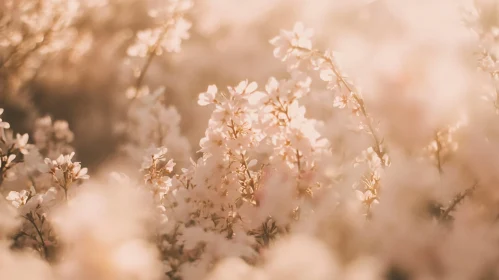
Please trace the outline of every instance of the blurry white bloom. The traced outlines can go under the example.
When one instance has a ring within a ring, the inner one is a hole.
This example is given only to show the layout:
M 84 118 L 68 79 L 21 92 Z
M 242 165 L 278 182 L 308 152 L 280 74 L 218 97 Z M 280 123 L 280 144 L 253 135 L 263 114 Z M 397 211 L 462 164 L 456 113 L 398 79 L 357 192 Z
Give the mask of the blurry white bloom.
M 207 90 L 207 91 L 200 94 L 199 95 L 198 100 L 198 104 L 201 106 L 205 106 L 211 104 L 215 101 L 216 93 L 217 95 L 218 90 L 216 85 L 210 85 Z
M 243 80 L 234 88 L 229 87 L 229 91 L 234 95 L 241 94 L 247 94 L 252 93 L 256 90 L 258 86 L 256 82 L 253 82 L 249 83 L 248 80 Z
M 128 118 L 125 132 L 130 142 L 123 149 L 137 161 L 143 161 L 144 155 L 150 156 L 149 148 L 162 147 L 168 148 L 172 157 L 176 160 L 182 161 L 187 160 L 190 153 L 190 145 L 186 138 L 182 135 L 180 128 L 181 117 L 175 106 L 165 106 L 164 101 L 164 92 L 162 87 L 150 94 L 143 96 L 137 96 L 138 99 L 133 103 L 128 112 Z
M 67 122 L 68 121 L 56 120 L 53 125 L 55 137 L 62 140 L 63 139 L 68 142 L 72 142 L 74 137 L 73 133 L 69 130 L 69 126 Z
M 132 86 L 126 89 L 125 96 L 129 99 L 142 98 L 147 96 L 150 95 L 150 91 L 149 87 L 144 85 L 145 86 L 142 86 L 138 89 Z
M 2 167 L 6 168 L 10 167 L 12 162 L 13 162 L 16 157 L 16 155 L 14 154 L 10 154 L 9 156 L 5 155 L 1 158 L 0 163 L 0 167 Z
M 6 122 L 3 122 L 1 118 L 0 119 L 0 128 L 6 129 L 10 128 L 10 124 Z M 3 108 L 0 108 L 0 117 L 3 114 L 4 110 Z
M 6 198 L 6 199 L 10 201 L 12 205 L 13 205 L 17 208 L 18 208 L 23 205 L 26 204 L 27 201 L 29 196 L 29 192 L 25 190 L 20 191 L 22 192 L 12 191 L 11 190 Z
M 136 42 L 127 49 L 127 55 L 133 57 L 144 57 L 152 55 L 161 55 L 165 49 L 168 52 L 179 52 L 181 47 L 181 41 L 189 38 L 189 34 L 188 32 L 192 25 L 189 21 L 184 18 L 183 15 L 186 11 L 192 7 L 192 1 L 186 0 L 181 1 L 168 1 L 168 3 L 163 3 L 161 7 L 149 10 L 148 14 L 155 19 L 160 18 L 159 13 L 164 21 L 156 27 L 138 31 L 136 37 Z
M 126 174 L 118 172 L 111 172 L 109 175 L 109 179 L 110 183 L 118 183 L 123 185 L 127 185 L 130 184 L 130 179 Z
M 158 28 L 156 29 L 148 29 L 139 31 L 136 35 L 137 39 L 136 43 L 128 48 L 127 53 L 130 56 L 146 57 L 150 50 L 154 45 L 158 41 L 162 31 Z
M 341 109 L 346 108 L 349 100 L 349 97 L 345 95 L 337 95 L 334 100 L 333 107 L 335 107 Z
M 206 154 L 218 154 L 222 152 L 222 147 L 224 147 L 224 138 L 220 130 L 218 130 L 210 128 L 211 129 L 207 129 L 205 133 L 205 137 L 204 137 L 200 140 L 199 145 L 201 147 L 200 152 L 202 152 Z
M 2 121 L 1 117 L 0 120 L 0 138 L 3 138 L 4 136 L 4 129 L 8 129 L 10 128 L 10 124 L 7 122 Z M 4 110 L 3 108 L 0 108 L 0 117 L 3 114 Z
M 41 193 L 35 194 L 33 191 L 30 195 L 30 198 L 23 206 L 20 210 L 20 214 L 24 215 L 31 212 L 36 211 L 39 213 L 43 213 L 46 212 L 55 205 L 60 198 L 59 193 L 54 187 L 50 187 L 45 193 Z
M 28 144 L 29 136 L 26 132 L 26 134 L 20 135 L 21 134 L 16 134 L 16 140 L 15 147 L 18 148 L 21 153 L 25 155 L 28 154 Z
M 318 240 L 312 237 L 306 236 L 295 235 L 288 238 L 283 239 L 270 250 L 267 256 L 268 260 L 264 267 L 264 269 L 270 279 L 281 280 L 298 280 L 309 279 L 318 280 L 335 279 L 338 268 L 336 261 L 323 244 Z M 314 258 L 310 258 L 313 254 Z
M 211 273 L 208 279 L 211 280 L 221 280 L 244 279 L 249 279 L 253 280 L 253 279 L 257 280 L 255 270 L 256 269 L 252 267 L 239 258 L 227 258 L 220 262 Z
M 376 196 L 371 192 L 373 191 L 368 190 L 364 192 L 363 192 L 359 190 L 354 191 L 356 192 L 357 199 L 367 204 L 375 203 L 375 204 L 379 203 Z
M 144 170 L 150 168 L 154 165 L 155 165 L 159 162 L 165 162 L 167 158 L 167 154 L 168 150 L 166 147 L 161 147 L 159 148 L 155 148 L 151 149 L 148 153 L 149 155 L 144 157 L 144 159 L 142 163 L 142 169 Z M 170 160 L 166 165 L 164 168 L 170 172 L 172 171 L 175 164 L 174 164 L 172 159 L 170 159 Z
M 51 116 L 46 116 L 36 120 L 33 135 L 33 140 L 35 146 L 43 156 L 53 159 L 57 158 L 61 154 L 70 154 L 73 150 L 70 144 L 74 139 L 74 134 L 69 128 L 68 122 L 59 120 L 53 122 Z
M 312 47 L 311 38 L 313 34 L 313 29 L 309 28 L 305 28 L 301 22 L 297 22 L 294 26 L 292 31 L 281 30 L 280 35 L 275 37 L 269 41 L 275 47 L 274 52 L 274 56 L 279 59 L 283 61 L 287 59 L 292 51 L 296 48 L 301 48 L 310 50 Z
M 80 163 L 74 163 L 73 171 L 74 177 L 75 180 L 80 179 L 89 179 L 89 175 L 87 175 L 88 171 L 88 169 L 86 168 L 81 168 L 81 167 Z

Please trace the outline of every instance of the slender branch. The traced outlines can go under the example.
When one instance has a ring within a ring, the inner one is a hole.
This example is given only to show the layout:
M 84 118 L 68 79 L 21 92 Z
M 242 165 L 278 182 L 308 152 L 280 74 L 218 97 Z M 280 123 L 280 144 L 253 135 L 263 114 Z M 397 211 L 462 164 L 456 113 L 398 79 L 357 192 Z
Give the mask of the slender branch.
M 454 211 L 458 204 L 465 198 L 470 195 L 471 195 L 478 185 L 478 182 L 475 182 L 472 187 L 471 187 L 460 193 L 454 198 L 448 207 L 444 210 L 440 216 L 440 220 L 444 220 L 448 218 L 451 212 Z
M 34 227 L 41 241 L 42 249 L 43 247 L 43 253 L 46 260 L 48 257 L 48 250 L 45 242 L 43 236 L 42 232 L 40 230 L 34 221 L 31 214 L 31 217 L 21 216 L 30 222 Z
M 441 144 L 438 137 L 438 131 L 435 135 L 435 141 L 437 145 L 437 149 L 435 153 L 436 158 L 437 162 L 437 168 L 440 175 L 442 175 L 443 171 L 442 165 L 441 154 L 442 145 Z
M 347 82 L 336 66 L 332 59 L 324 55 L 319 51 L 301 47 L 297 46 L 292 46 L 292 48 L 303 52 L 307 52 L 311 54 L 311 55 L 315 55 L 325 60 L 329 65 L 331 69 L 336 77 L 339 84 L 344 86 L 352 95 L 361 114 L 364 118 L 369 134 L 371 134 L 375 143 L 374 149 L 384 166 L 385 162 L 380 148 L 381 146 L 381 142 L 378 137 L 373 126 L 372 121 L 366 111 L 364 102 L 362 98 L 354 87 Z
M 153 45 L 148 51 L 148 55 L 146 60 L 140 71 L 140 73 L 135 82 L 135 83 L 134 87 L 136 91 L 138 91 L 142 85 L 143 81 L 144 81 L 145 75 L 149 68 L 153 60 L 156 55 L 157 50 L 160 46 L 163 39 L 165 37 L 171 26 L 172 25 L 168 23 L 166 24 L 165 24 L 160 34 L 157 39 Z M 136 99 L 137 97 L 137 93 L 132 99 L 132 101 Z

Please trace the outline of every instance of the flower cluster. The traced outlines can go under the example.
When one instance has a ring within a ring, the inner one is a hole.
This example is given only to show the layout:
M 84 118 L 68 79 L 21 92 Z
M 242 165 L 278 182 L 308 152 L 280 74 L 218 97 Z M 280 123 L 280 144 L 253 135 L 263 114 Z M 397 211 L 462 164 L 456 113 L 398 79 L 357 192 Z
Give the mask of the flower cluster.
M 31 248 L 38 252 L 46 259 L 51 259 L 55 257 L 55 250 L 57 243 L 56 237 L 52 232 L 52 228 L 48 217 L 53 207 L 68 199 L 68 193 L 77 182 L 89 178 L 87 174 L 87 168 L 82 168 L 79 162 L 72 162 L 74 152 L 68 155 L 61 154 L 54 160 L 50 159 L 56 152 L 66 150 L 73 150 L 69 143 L 74 138 L 65 121 L 56 121 L 53 126 L 49 116 L 36 120 L 35 131 L 35 144 L 29 143 L 29 134 L 17 134 L 13 138 L 13 132 L 7 122 L 2 122 L 4 130 L 0 139 L 0 154 L 1 162 L 0 176 L 0 186 L 5 187 L 10 183 L 26 185 L 26 189 L 9 191 L 5 198 L 17 209 L 19 214 L 23 219 L 23 223 L 14 236 L 14 246 L 22 248 Z M 43 162 L 42 155 L 48 156 Z M 3 182 L 6 178 L 10 182 Z
M 55 158 L 62 154 L 69 154 L 74 151 L 71 145 L 74 139 L 74 134 L 69 128 L 68 122 L 61 120 L 52 121 L 52 119 L 49 115 L 36 120 L 33 135 L 35 144 L 41 154 L 48 158 Z
M 270 43 L 275 46 L 274 53 L 275 57 L 287 62 L 288 71 L 293 71 L 305 67 L 319 72 L 321 80 L 327 82 L 327 88 L 334 96 L 333 107 L 343 109 L 347 108 L 351 111 L 353 116 L 360 118 L 357 125 L 358 129 L 367 133 L 372 139 L 372 146 L 363 151 L 361 156 L 355 158 L 355 164 L 363 162 L 368 164 L 369 170 L 363 179 L 364 186 L 357 190 L 361 199 L 369 206 L 372 202 L 377 201 L 379 184 L 382 168 L 388 166 L 390 162 L 388 155 L 380 137 L 374 121 L 367 111 L 361 92 L 341 70 L 336 61 L 332 51 L 321 52 L 312 48 L 311 37 L 313 33 L 311 29 L 305 28 L 302 23 L 296 23 L 292 31 L 287 31 L 283 30 L 279 36 L 273 38 Z
M 2 75 L 2 94 L 8 95 L 17 94 L 24 84 L 35 76 L 47 58 L 70 46 L 69 42 L 73 41 L 77 36 L 71 26 L 79 14 L 79 0 L 73 0 L 69 1 L 53 0 L 44 1 L 36 0 L 22 1 L 8 0 L 0 4 L 1 13 L 0 20 L 2 27 L 2 35 L 0 39 L 0 71 Z
M 157 23 L 155 27 L 138 31 L 135 43 L 128 47 L 127 53 L 130 58 L 141 58 L 146 60 L 141 66 L 132 65 L 136 79 L 136 83 L 125 91 L 128 98 L 133 99 L 141 96 L 148 95 L 149 91 L 148 87 L 143 85 L 143 81 L 146 73 L 154 57 L 162 55 L 165 52 L 179 52 L 182 40 L 188 39 L 191 23 L 185 19 L 185 13 L 191 8 L 193 4 L 191 0 L 170 0 L 166 1 L 161 1 L 149 9 L 148 13 L 152 20 Z
M 186 138 L 181 134 L 180 127 L 181 118 L 176 108 L 172 106 L 167 106 L 164 93 L 164 89 L 160 88 L 155 92 L 145 96 L 136 99 L 128 108 L 127 121 L 124 125 L 127 142 L 123 148 L 134 160 L 140 161 L 146 155 L 145 151 L 151 149 L 166 147 L 171 150 L 175 159 L 181 161 L 187 161 L 190 153 L 190 145 Z
M 281 72 L 227 84 L 219 80 L 203 84 L 190 102 L 190 112 L 207 111 L 210 117 L 192 116 L 207 125 L 195 145 L 184 133 L 187 126 L 182 109 L 172 105 L 175 93 L 165 79 L 158 83 L 146 79 L 167 54 L 174 56 L 189 37 L 191 22 L 186 18 L 199 12 L 192 0 L 129 0 L 146 10 L 149 28 L 137 27 L 131 43 L 129 30 L 120 38 L 122 50 L 136 75 L 123 87 L 119 84 L 119 101 L 126 106 L 116 131 L 121 132 L 115 157 L 98 168 L 76 160 L 78 133 L 70 130 L 74 123 L 47 117 L 37 118 L 31 130 L 19 134 L 8 112 L 0 111 L 0 203 L 0 279 L 27 278 L 24 266 L 33 271 L 32 279 L 142 279 L 146 280 L 295 279 L 495 279 L 499 276 L 497 251 L 499 204 L 496 169 L 499 164 L 497 117 L 490 105 L 478 101 L 482 94 L 497 107 L 497 63 L 499 38 L 497 28 L 488 22 L 497 19 L 483 7 L 456 11 L 453 1 L 374 1 L 336 4 L 352 34 L 333 41 L 334 49 L 346 46 L 345 54 L 317 47 L 326 42 L 315 42 L 314 30 L 299 22 L 265 43 L 282 67 Z M 39 70 L 42 66 L 29 60 L 62 50 L 67 44 L 55 39 L 71 29 L 93 18 L 79 16 L 78 8 L 126 7 L 107 1 L 22 0 L 0 3 L 10 13 L 0 15 L 0 60 L 0 84 L 13 92 L 15 81 L 20 88 L 22 67 Z M 113 170 L 105 183 L 106 168 Z M 387 59 L 382 64 L 372 53 Z M 436 24 L 429 27 L 422 17 Z M 217 48 L 224 49 L 224 44 L 217 41 Z M 449 34 L 439 34 L 447 27 Z M 376 22 L 381 28 L 373 31 Z

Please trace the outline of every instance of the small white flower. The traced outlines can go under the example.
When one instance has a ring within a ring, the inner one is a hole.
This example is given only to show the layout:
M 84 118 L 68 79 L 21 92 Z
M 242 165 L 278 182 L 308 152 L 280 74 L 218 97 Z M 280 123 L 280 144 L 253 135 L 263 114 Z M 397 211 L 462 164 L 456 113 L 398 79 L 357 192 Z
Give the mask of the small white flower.
M 3 122 L 1 118 L 0 119 L 0 129 L 8 129 L 10 128 L 10 124 L 6 122 Z M 0 108 L 0 117 L 3 114 L 4 110 L 3 108 Z
M 11 201 L 12 205 L 13 205 L 17 208 L 18 208 L 23 205 L 26 204 L 28 198 L 29 192 L 25 190 L 20 191 L 22 192 L 11 191 L 6 198 L 7 200 Z
M 21 134 L 16 134 L 15 147 L 18 148 L 21 153 L 25 155 L 28 154 L 28 149 L 27 151 L 28 145 L 29 136 L 26 132 L 26 134 L 20 135 Z
M 199 95 L 198 100 L 198 104 L 201 106 L 205 106 L 210 104 L 214 102 L 215 100 L 216 95 L 218 91 L 217 86 L 215 85 L 210 85 L 207 90 L 207 91 L 200 94 Z
M 255 82 L 248 83 L 248 80 L 243 80 L 245 81 L 241 81 L 233 90 L 230 88 L 228 89 L 230 90 L 232 94 L 237 95 L 246 93 L 250 93 L 254 92 L 257 88 L 257 83 Z
M 301 48 L 311 49 L 312 47 L 311 38 L 313 35 L 313 29 L 309 28 L 305 28 L 305 27 L 302 22 L 297 22 L 294 27 L 293 30 L 294 37 L 291 43 L 294 46 L 303 47 Z
M 3 134 L 5 134 L 4 129 L 8 129 L 10 128 L 10 124 L 7 122 L 3 122 L 1 118 L 0 119 L 0 139 L 4 139 L 5 135 Z M 4 110 L 1 107 L 0 110 L 0 116 L 1 116 Z
M 16 155 L 15 154 L 11 154 L 8 156 L 3 156 L 1 161 L 4 162 L 5 162 L 5 167 L 9 167 L 10 165 L 16 157 Z
M 175 167 L 176 163 L 172 160 L 174 159 L 170 159 L 166 165 L 165 168 L 168 172 L 172 172 L 174 167 Z
M 68 155 L 61 155 L 55 160 L 51 160 L 47 157 L 44 161 L 49 168 L 49 173 L 58 178 L 62 176 L 68 176 L 72 180 L 84 179 L 88 179 L 90 175 L 87 175 L 88 169 L 86 168 L 82 168 L 80 162 L 72 162 L 72 159 L 75 153 L 73 152 Z
M 278 91 L 279 89 L 280 84 L 279 83 L 274 77 L 270 77 L 265 87 L 267 94 L 268 92 L 271 96 L 272 95 Z
M 247 97 L 247 99 L 249 104 L 251 105 L 255 105 L 262 106 L 269 100 L 269 96 L 267 93 L 259 91 L 256 91 Z
M 336 77 L 334 72 L 330 67 L 324 66 L 326 67 L 321 68 L 320 73 L 320 79 L 324 81 L 329 82 L 333 81 Z
M 217 129 L 208 129 L 205 133 L 205 137 L 201 139 L 199 144 L 201 148 L 200 152 L 206 153 L 209 154 L 215 154 L 220 153 L 225 145 L 224 144 L 224 140 L 225 140 L 221 133 L 221 131 Z
M 281 30 L 279 35 L 270 40 L 270 43 L 275 47 L 273 56 L 283 61 L 294 58 L 296 59 L 296 56 L 289 56 L 292 52 L 293 48 L 300 48 L 308 50 L 312 48 L 311 38 L 313 34 L 313 29 L 307 28 L 306 29 L 300 21 L 294 25 L 293 31 Z
M 156 161 L 162 162 L 167 160 L 166 159 L 168 150 L 166 147 L 161 147 L 157 148 L 153 147 L 147 151 L 147 155 L 144 158 L 142 164 L 142 170 L 144 170 L 150 168 L 154 163 Z
M 333 103 L 333 107 L 342 109 L 346 107 L 348 103 L 348 96 L 344 95 L 338 95 L 340 96 L 335 96 Z
M 89 175 L 87 175 L 88 171 L 88 168 L 81 168 L 81 164 L 79 163 L 74 163 L 74 166 L 72 170 L 73 175 L 75 180 L 80 179 L 89 179 Z

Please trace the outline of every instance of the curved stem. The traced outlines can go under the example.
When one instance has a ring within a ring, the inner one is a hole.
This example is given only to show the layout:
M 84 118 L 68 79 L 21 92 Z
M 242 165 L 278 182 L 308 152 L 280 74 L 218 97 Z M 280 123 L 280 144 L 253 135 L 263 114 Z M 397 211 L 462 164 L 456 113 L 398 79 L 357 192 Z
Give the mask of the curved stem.
M 454 198 L 450 204 L 442 213 L 440 217 L 440 220 L 444 220 L 448 218 L 450 214 L 464 198 L 470 195 L 471 195 L 478 185 L 478 182 L 475 182 L 472 187 L 471 187 L 460 193 Z
M 43 235 L 41 231 L 36 224 L 33 219 L 32 215 L 28 217 L 24 216 L 22 216 L 22 217 L 29 221 L 33 226 L 34 227 L 36 232 L 40 239 L 43 251 L 43 254 L 45 258 L 46 260 L 48 256 L 48 251 Z

